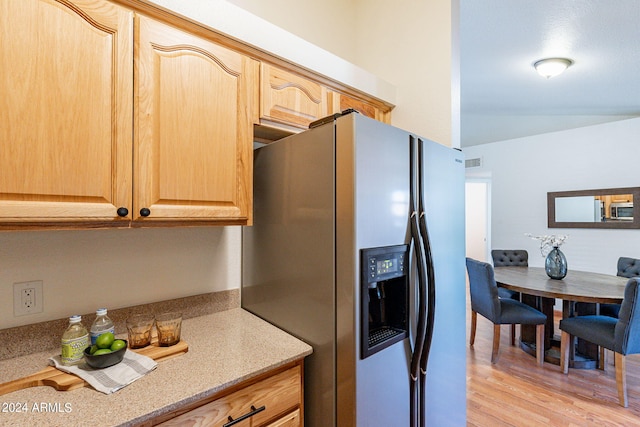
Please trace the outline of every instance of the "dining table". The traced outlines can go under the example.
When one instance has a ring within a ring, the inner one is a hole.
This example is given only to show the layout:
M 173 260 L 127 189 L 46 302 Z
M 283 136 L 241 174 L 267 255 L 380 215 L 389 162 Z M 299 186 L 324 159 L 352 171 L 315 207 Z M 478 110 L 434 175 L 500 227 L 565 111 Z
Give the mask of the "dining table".
M 563 279 L 551 279 L 542 267 L 506 267 L 494 267 L 494 274 L 497 285 L 520 293 L 522 302 L 538 309 L 548 316 L 545 326 L 545 361 L 560 365 L 559 336 L 555 334 L 554 309 L 556 299 L 562 299 L 562 319 L 581 314 L 599 314 L 599 303 L 621 303 L 628 278 L 618 276 L 585 271 L 569 270 Z M 597 366 L 599 354 L 597 345 L 577 339 L 576 346 L 570 349 L 569 367 L 591 369 Z M 525 351 L 535 356 L 535 326 L 521 325 L 520 347 Z M 581 313 L 576 311 L 576 302 L 585 303 L 580 306 L 588 307 L 589 312 Z

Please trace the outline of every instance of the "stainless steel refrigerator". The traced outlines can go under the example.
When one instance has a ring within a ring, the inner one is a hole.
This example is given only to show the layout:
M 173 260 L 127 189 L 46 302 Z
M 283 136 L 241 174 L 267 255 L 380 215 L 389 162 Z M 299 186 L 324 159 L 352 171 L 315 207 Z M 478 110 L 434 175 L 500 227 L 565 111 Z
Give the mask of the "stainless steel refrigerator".
M 413 426 L 464 426 L 466 422 L 464 158 L 462 153 L 356 113 L 333 117 L 325 123 L 257 149 L 254 156 L 254 226 L 243 227 L 242 307 L 312 345 L 314 353 L 305 360 L 304 419 L 307 427 L 348 426 L 368 427 Z

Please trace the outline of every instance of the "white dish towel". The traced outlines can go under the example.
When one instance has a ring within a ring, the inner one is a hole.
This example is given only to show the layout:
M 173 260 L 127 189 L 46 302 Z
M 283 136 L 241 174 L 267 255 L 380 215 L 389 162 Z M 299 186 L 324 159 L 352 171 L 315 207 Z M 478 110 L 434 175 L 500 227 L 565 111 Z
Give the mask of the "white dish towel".
M 129 384 L 145 375 L 157 367 L 157 362 L 150 358 L 127 349 L 121 363 L 105 368 L 99 369 L 95 369 L 91 367 L 84 361 L 77 365 L 66 366 L 61 363 L 61 355 L 52 356 L 49 360 L 49 364 L 62 371 L 78 376 L 84 380 L 97 390 L 106 394 L 110 394 L 119 390 Z

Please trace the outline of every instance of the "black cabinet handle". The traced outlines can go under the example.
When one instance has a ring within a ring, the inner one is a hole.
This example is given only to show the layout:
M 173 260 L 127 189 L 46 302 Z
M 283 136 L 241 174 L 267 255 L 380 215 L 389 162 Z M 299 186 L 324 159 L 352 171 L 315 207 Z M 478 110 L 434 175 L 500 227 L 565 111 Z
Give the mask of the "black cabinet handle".
M 234 425 L 242 421 L 255 415 L 260 412 L 265 410 L 267 408 L 264 405 L 259 408 L 256 409 L 254 405 L 251 405 L 251 412 L 249 412 L 241 416 L 234 420 L 231 416 L 228 416 L 228 421 L 230 421 L 222 426 L 225 427 L 229 427 Z
M 128 214 L 129 213 L 127 208 L 123 207 L 121 207 L 117 209 L 117 215 L 121 217 L 126 217 Z
M 148 217 L 150 214 L 150 210 L 147 208 L 142 208 L 140 211 L 140 215 L 144 217 Z

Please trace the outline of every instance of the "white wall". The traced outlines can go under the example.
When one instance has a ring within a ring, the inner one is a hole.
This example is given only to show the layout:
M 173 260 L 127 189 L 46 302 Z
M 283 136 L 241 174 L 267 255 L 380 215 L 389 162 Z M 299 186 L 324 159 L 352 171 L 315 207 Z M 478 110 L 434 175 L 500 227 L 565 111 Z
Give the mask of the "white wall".
M 492 248 L 521 248 L 529 251 L 529 263 L 533 266 L 544 266 L 544 260 L 540 252 L 538 242 L 527 237 L 523 233 L 531 233 L 535 235 L 554 234 L 568 234 L 570 238 L 560 247 L 567 257 L 570 269 L 616 274 L 617 259 L 621 256 L 640 258 L 640 230 L 582 229 L 547 229 L 547 192 L 636 186 L 640 185 L 638 165 L 640 118 L 627 120 L 470 147 L 463 149 L 467 159 L 481 157 L 483 161 L 483 168 L 467 169 L 467 176 L 485 176 L 491 178 Z
M 101 307 L 112 309 L 181 297 L 238 288 L 240 281 L 240 227 L 203 227 L 197 228 L 48 231 L 0 232 L 0 329 L 66 317 L 72 314 L 90 313 Z M 33 280 L 43 280 L 44 313 L 17 317 L 13 317 L 13 283 Z
M 356 1 L 352 0 L 299 1 L 295 0 L 228 0 L 228 2 L 244 9 L 251 13 L 264 19 L 289 32 L 298 36 L 315 45 L 327 50 L 348 61 L 352 62 L 356 55 L 356 38 L 354 34 L 357 24 Z
M 358 39 L 356 63 L 397 87 L 397 106 L 392 113 L 392 124 L 448 146 L 460 147 L 459 64 L 459 46 L 458 42 L 459 24 L 459 0 L 419 0 L 396 2 L 385 0 L 358 0 Z

